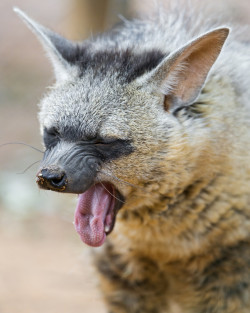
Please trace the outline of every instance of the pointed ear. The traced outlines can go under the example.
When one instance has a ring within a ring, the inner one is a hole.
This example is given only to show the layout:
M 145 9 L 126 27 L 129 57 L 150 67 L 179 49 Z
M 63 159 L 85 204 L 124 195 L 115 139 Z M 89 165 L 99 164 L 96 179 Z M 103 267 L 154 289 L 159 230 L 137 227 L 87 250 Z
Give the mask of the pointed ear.
M 74 43 L 53 32 L 50 30 L 39 24 L 27 16 L 24 12 L 17 8 L 12 8 L 21 18 L 36 35 L 42 44 L 50 59 L 54 69 L 55 76 L 57 81 L 69 80 L 72 76 L 76 75 L 77 71 L 76 66 L 70 64 L 70 57 L 74 52 L 76 47 Z
M 154 70 L 147 74 L 145 83 L 151 83 L 161 90 L 165 96 L 165 109 L 173 110 L 177 107 L 190 105 L 196 100 L 205 82 L 207 76 L 211 68 L 219 55 L 225 41 L 229 33 L 229 28 L 220 28 L 209 32 L 197 38 L 178 50 L 172 53 L 164 59 L 161 62 Z

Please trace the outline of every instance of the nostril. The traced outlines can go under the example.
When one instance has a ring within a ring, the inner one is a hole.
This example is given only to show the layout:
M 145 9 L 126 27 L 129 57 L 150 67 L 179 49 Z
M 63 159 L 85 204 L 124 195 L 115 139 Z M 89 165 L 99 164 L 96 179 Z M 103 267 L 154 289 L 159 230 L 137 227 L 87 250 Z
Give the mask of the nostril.
M 59 178 L 53 178 L 50 180 L 51 184 L 57 186 L 62 184 L 64 180 L 64 176 L 63 176 Z
M 60 177 L 55 177 L 50 179 L 49 181 L 52 186 L 55 187 L 63 187 L 65 184 L 65 175 L 64 175 Z
M 47 169 L 42 169 L 38 177 L 40 177 L 41 183 L 42 181 L 42 185 L 41 187 L 49 189 L 52 189 L 60 191 L 64 190 L 66 188 L 67 180 L 65 172 L 61 170 Z M 39 182 L 38 180 L 38 184 L 41 185 Z

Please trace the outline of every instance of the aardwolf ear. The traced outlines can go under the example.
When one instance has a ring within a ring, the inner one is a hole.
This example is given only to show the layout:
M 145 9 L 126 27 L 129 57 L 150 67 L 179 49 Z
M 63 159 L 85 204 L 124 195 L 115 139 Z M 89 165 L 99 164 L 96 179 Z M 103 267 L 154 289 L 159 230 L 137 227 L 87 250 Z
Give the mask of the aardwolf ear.
M 14 8 L 14 10 L 28 26 L 31 30 L 35 33 L 42 44 L 50 59 L 53 66 L 56 79 L 58 81 L 68 80 L 68 79 L 72 78 L 72 75 L 75 76 L 77 72 L 77 68 L 70 63 L 70 56 L 75 52 L 76 45 L 68 40 L 39 24 L 27 16 L 24 12 L 17 8 Z
M 156 68 L 146 75 L 144 83 L 151 83 L 161 90 L 165 96 L 165 108 L 172 110 L 180 106 L 186 106 L 192 104 L 198 96 L 204 84 L 209 71 L 219 55 L 225 41 L 229 33 L 229 28 L 219 28 L 204 34 L 166 57 L 161 62 Z

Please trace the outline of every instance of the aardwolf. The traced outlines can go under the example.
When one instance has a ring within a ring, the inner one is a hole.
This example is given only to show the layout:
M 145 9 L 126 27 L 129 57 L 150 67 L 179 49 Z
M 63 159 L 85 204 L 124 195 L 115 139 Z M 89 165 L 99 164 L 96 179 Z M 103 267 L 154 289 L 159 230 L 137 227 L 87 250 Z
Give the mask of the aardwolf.
M 163 13 L 151 18 L 126 20 L 107 32 L 80 43 L 70 41 L 35 22 L 20 10 L 15 10 L 39 38 L 50 58 L 55 72 L 56 83 L 41 101 L 39 117 L 45 148 L 44 157 L 37 175 L 37 182 L 40 188 L 66 193 L 78 194 L 78 202 L 75 214 L 75 227 L 83 242 L 96 248 L 94 260 L 100 275 L 101 287 L 110 313 L 170 313 L 174 312 L 191 313 L 250 313 L 250 73 L 250 50 L 248 45 L 240 41 L 233 29 L 231 36 L 227 27 L 206 23 L 206 19 L 187 12 L 174 11 Z

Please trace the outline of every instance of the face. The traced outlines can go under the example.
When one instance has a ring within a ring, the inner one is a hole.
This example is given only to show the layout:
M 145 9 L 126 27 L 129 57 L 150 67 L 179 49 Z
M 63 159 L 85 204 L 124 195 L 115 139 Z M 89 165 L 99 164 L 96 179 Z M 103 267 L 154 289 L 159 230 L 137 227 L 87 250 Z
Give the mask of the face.
M 75 223 L 83 241 L 93 246 L 98 246 L 104 241 L 105 237 L 113 228 L 116 214 L 128 197 L 133 185 L 139 185 L 156 179 L 155 173 L 159 173 L 156 180 L 160 180 L 161 170 L 159 166 L 159 161 L 163 160 L 164 150 L 162 143 L 167 139 L 174 124 L 174 118 L 164 110 L 163 97 L 159 94 L 154 96 L 151 91 L 135 83 L 124 86 L 110 80 L 95 81 L 92 76 L 85 76 L 77 81 L 60 85 L 55 88 L 45 97 L 41 104 L 40 120 L 44 143 L 46 149 L 43 160 L 37 176 L 37 182 L 40 188 L 61 192 L 65 192 L 79 194 L 78 206 Z M 94 227 L 90 222 L 90 216 L 94 216 L 97 222 Z M 93 233 L 97 233 L 96 238 Z

